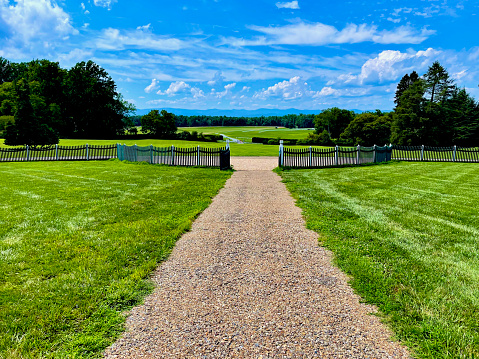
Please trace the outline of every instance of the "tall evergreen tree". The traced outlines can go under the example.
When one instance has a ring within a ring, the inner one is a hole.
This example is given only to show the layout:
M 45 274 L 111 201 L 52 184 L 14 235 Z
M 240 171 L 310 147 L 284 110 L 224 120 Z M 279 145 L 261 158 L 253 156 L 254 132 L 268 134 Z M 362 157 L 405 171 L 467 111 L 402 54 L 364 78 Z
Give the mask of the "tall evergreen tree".
M 419 79 L 419 76 L 416 71 L 413 71 L 410 75 L 406 74 L 401 79 L 398 85 L 396 90 L 394 103 L 399 106 L 399 102 L 400 98 L 404 92 L 406 90 L 414 83 Z
M 426 93 L 430 95 L 429 101 L 433 103 L 441 103 L 450 97 L 453 92 L 454 88 L 454 81 L 450 77 L 446 69 L 436 60 L 429 68 L 427 72 L 424 76 L 425 83 L 426 89 Z

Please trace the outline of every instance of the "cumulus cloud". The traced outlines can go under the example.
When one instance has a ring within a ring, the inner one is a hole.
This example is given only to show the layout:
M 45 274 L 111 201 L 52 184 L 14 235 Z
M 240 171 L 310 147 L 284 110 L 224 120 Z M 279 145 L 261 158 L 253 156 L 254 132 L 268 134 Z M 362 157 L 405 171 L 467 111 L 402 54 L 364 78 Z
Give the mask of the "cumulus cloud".
M 216 93 L 216 97 L 218 98 L 222 98 L 226 96 L 227 95 L 231 94 L 231 90 L 236 87 L 236 83 L 231 83 L 224 86 L 224 91 Z
M 147 86 L 144 90 L 146 93 L 150 93 L 156 89 L 157 89 L 159 85 L 159 81 L 158 80 L 154 78 L 151 83 L 151 84 Z
M 299 1 L 293 1 L 289 2 L 277 2 L 275 5 L 279 8 L 296 9 L 300 9 L 298 2 Z
M 377 57 L 368 60 L 361 66 L 361 72 L 358 77 L 361 84 L 368 82 L 378 81 L 380 82 L 394 80 L 403 75 L 419 67 L 421 62 L 429 64 L 433 62 L 432 59 L 440 53 L 440 52 L 428 47 L 427 50 L 414 53 L 403 53 L 399 51 L 387 50 L 380 53 Z
M 309 85 L 305 82 L 299 76 L 295 76 L 288 81 L 288 80 L 283 81 L 269 87 L 265 90 L 256 93 L 253 97 L 259 99 L 265 99 L 269 97 L 276 97 L 281 98 L 284 100 L 293 100 L 301 98 L 307 96 L 313 96 L 315 93 L 309 89 Z
M 149 29 L 149 25 L 140 27 L 133 31 L 120 31 L 119 29 L 109 28 L 103 30 L 95 41 L 95 46 L 100 49 L 109 50 L 121 50 L 127 48 L 136 48 L 167 51 L 173 51 L 178 50 L 184 47 L 184 43 L 180 40 L 175 38 L 171 38 L 154 35 Z
M 249 26 L 250 29 L 264 34 L 266 36 L 259 36 L 252 40 L 236 39 L 225 39 L 225 43 L 233 44 L 235 46 L 253 46 L 276 45 L 280 44 L 285 45 L 299 45 L 320 46 L 330 44 L 339 44 L 350 43 L 371 42 L 383 44 L 419 44 L 435 33 L 435 31 L 424 28 L 419 31 L 408 25 L 399 27 L 392 30 L 387 30 L 379 31 L 377 25 L 359 24 L 349 24 L 340 31 L 333 26 L 320 23 L 311 23 L 299 22 L 291 25 L 273 27 Z
M 186 90 L 191 88 L 192 87 L 183 81 L 177 81 L 172 83 L 171 83 L 168 89 L 164 92 L 163 92 L 159 90 L 156 94 L 163 95 L 173 96 L 175 95 Z
M 58 39 L 64 39 L 71 35 L 78 34 L 78 31 L 72 26 L 70 16 L 59 6 L 56 3 L 49 0 L 18 0 L 14 5 L 10 5 L 9 0 L 4 0 L 0 2 L 0 18 L 10 31 L 13 41 L 20 41 L 24 43 L 29 43 L 37 41 L 47 42 Z

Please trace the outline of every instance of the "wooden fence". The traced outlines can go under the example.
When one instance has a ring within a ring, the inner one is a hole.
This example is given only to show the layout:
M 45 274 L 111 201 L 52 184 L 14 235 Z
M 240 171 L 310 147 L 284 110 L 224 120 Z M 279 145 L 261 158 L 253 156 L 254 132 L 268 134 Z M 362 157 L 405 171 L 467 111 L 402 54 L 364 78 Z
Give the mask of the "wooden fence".
M 447 147 L 414 146 L 399 146 L 393 145 L 392 158 L 396 160 L 411 161 L 446 162 L 466 162 L 470 163 L 479 162 L 479 147 L 467 148 L 457 146 Z
M 347 165 L 357 165 L 365 163 L 375 163 L 393 160 L 410 161 L 447 162 L 468 162 L 470 163 L 479 162 L 479 148 L 465 148 L 457 146 L 447 147 L 411 146 L 398 146 L 394 145 L 381 147 L 377 146 L 369 147 L 358 146 L 355 148 L 348 147 L 316 148 L 311 147 L 307 148 L 286 148 L 280 143 L 279 154 L 279 165 L 282 167 L 297 167 L 310 168 L 325 167 Z
M 43 161 L 62 161 L 85 160 L 105 160 L 113 158 L 117 158 L 117 145 L 87 145 L 75 146 L 60 146 L 58 145 L 38 148 L 26 146 L 9 148 L 0 148 L 0 162 L 4 162 Z
M 144 147 L 137 146 L 117 145 L 118 158 L 121 160 L 126 160 L 134 162 L 144 161 L 149 163 L 158 164 L 165 164 L 177 166 L 195 166 L 218 167 L 223 170 L 230 168 L 230 150 L 228 142 L 227 146 L 222 148 L 203 148 L 199 146 L 192 148 L 179 148 L 174 146 L 168 147 L 142 146 Z
M 383 147 L 376 146 L 370 147 L 357 146 L 356 148 L 341 147 L 337 146 L 332 148 L 285 148 L 281 142 L 279 150 L 279 167 L 307 167 L 311 168 L 350 165 L 357 165 L 367 163 L 391 161 L 391 156 L 392 148 L 387 146 Z

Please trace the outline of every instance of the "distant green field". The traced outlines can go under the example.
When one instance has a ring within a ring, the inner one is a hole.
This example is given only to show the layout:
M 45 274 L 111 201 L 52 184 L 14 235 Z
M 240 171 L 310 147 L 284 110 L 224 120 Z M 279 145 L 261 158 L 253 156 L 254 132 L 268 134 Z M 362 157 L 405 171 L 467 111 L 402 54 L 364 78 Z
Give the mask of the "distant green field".
M 251 142 L 252 137 L 282 138 L 285 139 L 302 139 L 306 138 L 308 134 L 315 131 L 311 129 L 290 129 L 282 127 L 268 126 L 254 126 L 230 127 L 227 126 L 223 127 L 183 127 L 179 129 L 181 130 L 202 132 L 206 134 L 221 134 L 247 142 Z
M 142 298 L 151 291 L 153 286 L 148 278 L 157 265 L 167 257 L 179 236 L 190 227 L 191 222 L 210 204 L 212 199 L 232 173 L 215 169 L 174 167 L 123 163 L 117 160 L 109 161 L 63 162 L 0 163 L 0 358 L 100 358 L 102 350 L 116 339 L 124 329 L 125 311 L 141 302 Z
M 343 270 L 352 277 L 351 284 L 366 301 L 377 305 L 401 341 L 407 344 L 418 358 L 479 358 L 479 213 L 479 165 L 458 163 L 406 163 L 402 162 L 366 167 L 281 171 L 282 179 L 301 207 L 309 228 L 319 233 L 321 243 L 334 252 L 336 261 Z

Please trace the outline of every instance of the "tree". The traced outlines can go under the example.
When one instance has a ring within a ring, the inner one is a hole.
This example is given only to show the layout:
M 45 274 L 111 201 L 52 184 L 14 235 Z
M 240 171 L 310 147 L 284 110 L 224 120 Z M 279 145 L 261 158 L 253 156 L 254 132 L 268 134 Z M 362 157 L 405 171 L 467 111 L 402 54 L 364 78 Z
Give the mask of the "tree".
M 6 59 L 2 57 L 0 57 L 0 84 L 13 81 L 14 77 L 13 67 L 12 66 L 10 62 Z
M 453 92 L 451 98 L 444 103 L 444 116 L 450 120 L 451 124 L 451 144 L 454 144 L 466 147 L 469 146 L 477 146 L 479 142 L 479 104 L 469 95 L 465 89 L 456 89 Z
M 426 116 L 424 95 L 425 93 L 425 85 L 423 80 L 418 80 L 403 92 L 399 101 L 400 105 L 395 108 L 393 115 L 393 119 L 391 129 L 391 143 L 398 145 L 422 145 L 427 137 L 428 124 L 429 120 Z
M 366 113 L 358 114 L 341 135 L 340 138 L 342 142 L 349 143 L 352 145 L 360 145 L 371 146 L 375 144 L 382 145 L 389 143 L 391 135 L 391 127 L 392 119 L 390 115 L 384 115 L 380 112 L 373 113 L 367 112 Z
M 339 138 L 340 135 L 354 118 L 354 112 L 349 110 L 341 109 L 334 107 L 323 111 L 318 115 L 315 116 L 314 123 L 317 135 L 321 133 L 325 130 L 328 132 L 331 138 Z
M 441 103 L 450 97 L 453 91 L 454 87 L 454 81 L 450 78 L 448 73 L 446 69 L 436 60 L 429 68 L 427 72 L 424 76 L 425 85 L 426 89 L 426 93 L 430 94 L 430 102 L 435 103 Z
M 410 75 L 406 74 L 401 79 L 398 85 L 396 90 L 394 103 L 399 106 L 399 102 L 400 98 L 404 92 L 406 90 L 415 82 L 419 79 L 419 76 L 416 71 L 413 71 Z
M 10 123 L 7 127 L 5 133 L 5 144 L 10 146 L 21 145 L 28 145 L 33 147 L 51 145 L 59 142 L 59 138 L 58 133 L 45 123 L 46 122 L 44 118 L 45 114 L 42 107 L 42 100 L 31 94 L 30 86 L 25 80 L 20 80 L 15 86 L 16 97 L 17 97 L 14 119 L 14 123 Z
M 159 138 L 168 138 L 173 136 L 177 132 L 177 127 L 175 122 L 175 118 L 174 114 L 170 113 L 169 114 L 166 110 L 162 110 L 161 113 L 157 110 L 152 110 L 146 115 L 142 116 L 141 120 L 142 128 L 142 132 L 155 136 Z
M 123 100 L 121 96 L 116 90 L 116 86 L 113 80 L 104 69 L 92 61 L 78 63 L 69 70 L 65 80 L 66 86 L 65 90 L 68 99 L 67 104 L 67 115 L 68 119 L 65 128 L 66 135 L 73 137 L 94 138 L 110 138 L 115 136 L 124 132 L 124 124 L 123 119 L 135 108 Z

